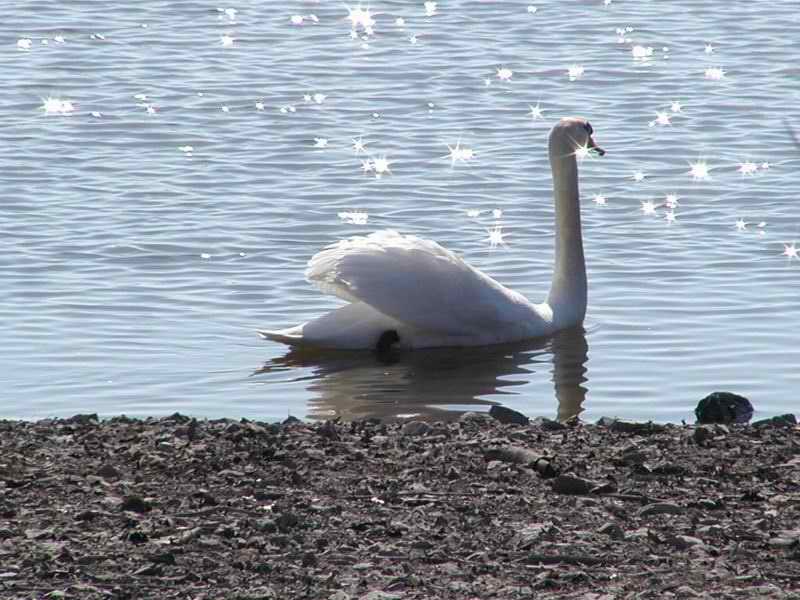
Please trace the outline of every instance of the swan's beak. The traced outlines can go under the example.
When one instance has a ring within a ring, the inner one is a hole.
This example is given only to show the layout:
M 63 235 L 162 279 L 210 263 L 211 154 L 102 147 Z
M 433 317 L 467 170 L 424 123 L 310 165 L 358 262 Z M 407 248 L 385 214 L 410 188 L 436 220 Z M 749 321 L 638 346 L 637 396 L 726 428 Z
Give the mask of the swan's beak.
M 600 156 L 604 156 L 606 152 L 603 148 L 596 144 L 591 134 L 588 139 L 587 146 L 588 148 L 597 152 Z

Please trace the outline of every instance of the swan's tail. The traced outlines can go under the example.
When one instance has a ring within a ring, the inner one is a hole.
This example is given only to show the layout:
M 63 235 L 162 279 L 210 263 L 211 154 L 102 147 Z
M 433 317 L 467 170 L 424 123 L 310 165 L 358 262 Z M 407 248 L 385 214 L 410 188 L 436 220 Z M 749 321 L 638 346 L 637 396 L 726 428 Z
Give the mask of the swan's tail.
M 286 344 L 292 346 L 303 345 L 305 340 L 301 329 L 297 327 L 283 330 L 257 330 L 257 334 L 263 339 Z

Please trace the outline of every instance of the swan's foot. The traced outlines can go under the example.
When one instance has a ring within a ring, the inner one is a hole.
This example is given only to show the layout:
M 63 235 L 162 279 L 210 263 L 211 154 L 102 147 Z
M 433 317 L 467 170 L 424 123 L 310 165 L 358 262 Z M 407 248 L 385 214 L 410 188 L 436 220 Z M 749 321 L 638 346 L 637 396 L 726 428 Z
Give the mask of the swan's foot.
M 394 362 L 392 354 L 392 345 L 400 341 L 400 337 L 396 330 L 385 330 L 379 337 L 375 347 L 375 351 L 379 359 L 383 362 Z
M 379 337 L 375 348 L 378 353 L 383 353 L 387 352 L 391 349 L 392 345 L 400 341 L 400 338 L 396 330 L 386 330 Z

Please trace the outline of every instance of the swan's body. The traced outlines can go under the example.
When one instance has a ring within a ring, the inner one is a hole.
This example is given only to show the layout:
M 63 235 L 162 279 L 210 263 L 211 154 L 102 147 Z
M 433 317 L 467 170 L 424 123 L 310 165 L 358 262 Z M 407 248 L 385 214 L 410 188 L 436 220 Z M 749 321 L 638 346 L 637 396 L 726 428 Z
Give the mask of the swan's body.
M 510 342 L 550 335 L 556 331 L 581 324 L 585 315 L 587 300 L 587 283 L 582 241 L 577 170 L 575 150 L 580 146 L 598 149 L 591 138 L 592 128 L 584 119 L 561 119 L 550 133 L 549 152 L 554 184 L 556 245 L 554 274 L 550 291 L 544 303 L 534 304 L 518 293 L 505 287 L 435 242 L 390 231 L 383 231 L 339 242 L 320 251 L 309 262 L 305 276 L 323 291 L 345 299 L 348 304 L 327 314 L 292 328 L 278 331 L 258 331 L 264 338 L 289 344 L 344 349 L 372 349 L 388 340 L 402 348 L 424 348 L 446 346 L 476 346 Z

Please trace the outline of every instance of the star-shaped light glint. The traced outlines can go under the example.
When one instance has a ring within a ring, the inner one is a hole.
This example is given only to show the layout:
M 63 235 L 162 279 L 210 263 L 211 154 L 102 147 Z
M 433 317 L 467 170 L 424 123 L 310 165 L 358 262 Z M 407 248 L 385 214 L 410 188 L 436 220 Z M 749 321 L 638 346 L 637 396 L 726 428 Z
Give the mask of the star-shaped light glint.
M 688 173 L 692 176 L 695 181 L 709 179 L 709 175 L 710 169 L 707 164 L 705 160 L 699 160 L 694 163 L 690 163 L 690 169 Z
M 580 145 L 575 148 L 574 154 L 577 160 L 581 161 L 591 155 L 591 148 L 587 145 Z
M 366 145 L 370 142 L 364 142 L 361 136 L 356 139 L 352 139 L 352 146 L 354 153 L 359 154 L 366 151 Z
M 671 125 L 670 116 L 667 112 L 663 112 L 657 111 L 656 116 L 655 123 L 661 125 Z
M 361 168 L 364 173 L 368 173 L 374 170 L 374 166 L 373 162 L 369 159 L 362 161 L 362 163 Z
M 668 224 L 674 223 L 676 220 L 676 216 L 674 212 L 675 211 L 667 211 L 665 214 L 665 220 L 666 220 Z
M 504 236 L 501 225 L 497 225 L 491 229 L 487 229 L 487 232 L 489 235 L 488 239 L 491 249 L 495 249 L 498 245 L 502 245 L 503 247 L 508 248 L 507 244 L 505 243 Z
M 736 227 L 737 231 L 745 231 L 748 224 L 747 221 L 746 223 L 742 218 L 738 219 L 736 223 Z
M 497 78 L 503 81 L 510 81 L 513 75 L 513 71 L 506 67 L 497 68 Z
M 607 199 L 604 195 L 600 194 L 595 194 L 592 201 L 598 205 L 606 205 L 607 203 Z
M 674 113 L 680 113 L 682 110 L 682 104 L 678 101 L 672 101 L 670 106 L 670 110 Z
M 793 242 L 790 244 L 784 243 L 784 249 L 782 255 L 786 256 L 790 259 L 795 258 L 800 260 L 800 256 L 798 256 L 798 249 L 795 242 Z
M 726 73 L 721 67 L 713 67 L 705 70 L 704 73 L 705 78 L 709 80 L 720 80 L 724 78 Z
M 373 31 L 372 27 L 376 24 L 373 15 L 369 9 L 362 9 L 360 5 L 355 8 L 346 7 L 348 11 L 348 16 L 345 18 L 351 22 L 351 28 L 355 31 L 360 25 L 369 36 Z
M 451 159 L 451 169 L 457 161 L 466 162 L 474 158 L 474 152 L 471 148 L 461 147 L 460 140 L 452 147 L 448 145 L 448 148 L 450 152 L 446 157 Z
M 373 159 L 372 164 L 375 174 L 376 178 L 381 178 L 383 174 L 387 173 L 391 173 L 390 166 L 391 162 L 384 156 L 382 157 Z
M 633 173 L 631 177 L 632 177 L 633 181 L 638 182 L 640 182 L 644 180 L 646 176 L 644 172 L 640 170 L 638 170 Z
M 641 209 L 644 215 L 649 215 L 656 214 L 656 206 L 653 201 L 647 200 L 649 201 L 641 201 Z
M 540 106 L 540 103 L 537 102 L 536 106 L 529 105 L 530 111 L 529 116 L 534 120 L 539 120 L 544 118 L 543 111 Z
M 431 1 L 424 2 L 425 13 L 427 17 L 431 17 L 437 15 L 437 2 Z
M 743 176 L 748 175 L 752 175 L 757 172 L 759 166 L 755 163 L 750 161 L 746 161 L 739 164 L 738 172 L 740 172 Z
M 665 201 L 664 206 L 670 209 L 673 209 L 680 205 L 678 201 L 679 195 L 672 193 L 666 195 Z
M 704 51 L 706 54 L 710 54 L 714 52 L 715 49 L 713 45 L 709 43 L 705 45 Z

